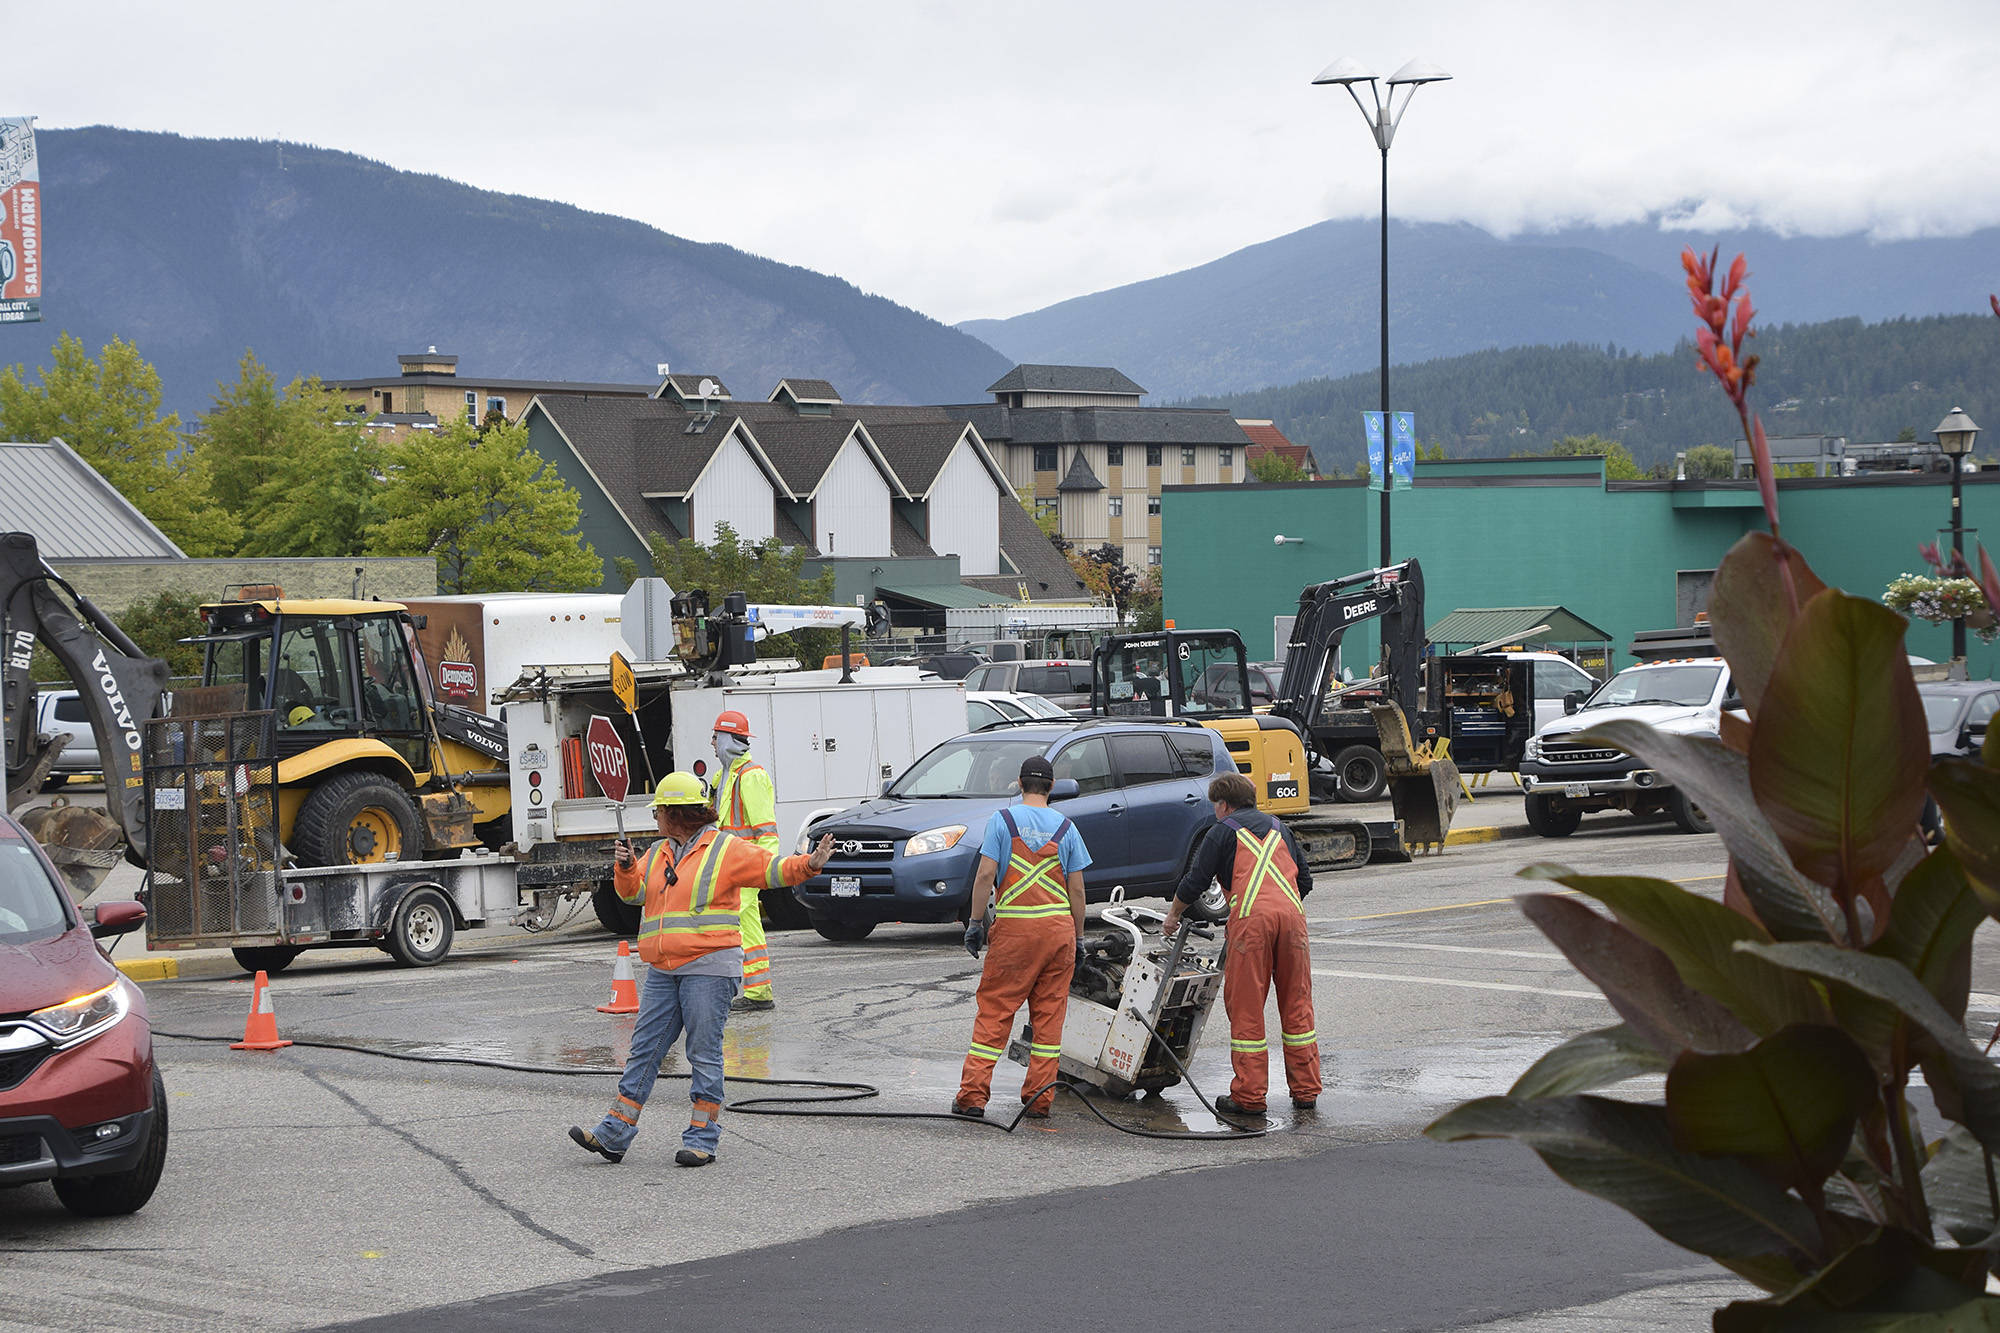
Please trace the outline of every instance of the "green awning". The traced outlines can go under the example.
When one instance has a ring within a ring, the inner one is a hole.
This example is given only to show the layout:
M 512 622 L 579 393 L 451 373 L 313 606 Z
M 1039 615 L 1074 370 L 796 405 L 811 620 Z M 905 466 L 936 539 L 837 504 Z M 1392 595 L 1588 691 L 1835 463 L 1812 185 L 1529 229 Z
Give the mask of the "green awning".
M 1429 628 L 1428 637 L 1435 645 L 1476 646 L 1495 642 L 1533 644 L 1609 643 L 1610 635 L 1560 606 L 1555 607 L 1458 609 Z
M 955 583 L 951 584 L 904 586 L 877 586 L 876 594 L 922 605 L 945 609 L 1011 605 L 1016 600 L 1000 594 Z

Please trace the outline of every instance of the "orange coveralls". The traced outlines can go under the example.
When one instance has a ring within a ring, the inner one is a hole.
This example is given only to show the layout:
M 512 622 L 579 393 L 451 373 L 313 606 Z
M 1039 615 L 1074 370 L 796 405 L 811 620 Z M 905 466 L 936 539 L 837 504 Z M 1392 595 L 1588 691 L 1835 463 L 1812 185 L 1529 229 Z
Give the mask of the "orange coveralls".
M 1232 817 L 1221 822 L 1237 840 L 1232 863 L 1223 996 L 1231 1030 L 1232 1101 L 1256 1110 L 1265 1106 L 1268 1082 L 1268 1044 L 1264 1022 L 1266 999 L 1275 979 L 1287 1086 L 1293 1100 L 1316 1100 L 1322 1089 L 1306 921 L 1297 884 L 1297 868 L 1280 826 L 1274 820 L 1266 833 L 1257 836 Z

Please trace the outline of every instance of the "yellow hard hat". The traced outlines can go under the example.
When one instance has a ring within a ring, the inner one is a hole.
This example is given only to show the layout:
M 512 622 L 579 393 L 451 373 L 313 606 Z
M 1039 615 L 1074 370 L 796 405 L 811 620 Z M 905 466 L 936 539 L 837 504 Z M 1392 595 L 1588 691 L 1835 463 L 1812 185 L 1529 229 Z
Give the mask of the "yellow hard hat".
M 313 710 L 310 706 L 301 705 L 292 709 L 287 719 L 289 725 L 297 726 L 311 719 L 315 715 Z
M 707 799 L 706 790 L 701 780 L 691 773 L 683 771 L 668 773 L 658 782 L 652 803 L 653 807 L 687 805 L 705 805 Z

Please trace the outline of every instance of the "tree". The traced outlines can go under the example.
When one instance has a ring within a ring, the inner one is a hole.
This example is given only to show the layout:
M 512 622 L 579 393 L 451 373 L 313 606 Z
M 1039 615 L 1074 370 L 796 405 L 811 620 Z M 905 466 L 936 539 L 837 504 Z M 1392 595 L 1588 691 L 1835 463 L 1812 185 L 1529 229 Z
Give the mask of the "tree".
M 112 619 L 131 638 L 142 653 L 167 661 L 170 675 L 177 678 L 199 678 L 202 667 L 202 648 L 179 641 L 202 633 L 205 627 L 198 612 L 204 598 L 170 589 L 135 604 Z M 39 683 L 67 682 L 71 676 L 66 668 L 46 647 L 36 644 L 29 674 Z
M 1418 442 L 1416 446 L 1416 458 L 1420 461 L 1443 461 L 1447 459 L 1447 452 L 1445 443 L 1440 439 L 1428 445 Z
M 93 361 L 78 338 L 64 332 L 52 351 L 53 363 L 33 386 L 23 382 L 23 365 L 0 370 L 0 423 L 9 439 L 39 441 L 61 438 L 176 544 L 193 556 L 227 555 L 233 548 L 239 531 L 234 514 L 213 504 L 201 458 L 182 441 L 178 415 L 160 416 L 161 395 L 159 375 L 130 342 L 114 338 Z
M 1086 551 L 1064 543 L 1064 555 L 1079 579 L 1092 594 L 1110 603 L 1121 615 L 1125 613 L 1139 587 L 1139 576 L 1124 563 L 1122 548 L 1108 542 Z
M 1569 436 L 1555 442 L 1547 451 L 1548 456 L 1604 456 L 1605 477 L 1609 480 L 1635 480 L 1644 478 L 1646 474 L 1623 444 L 1593 434 L 1582 436 Z
M 433 554 L 438 561 L 440 590 L 447 593 L 507 591 L 567 592 L 596 587 L 603 580 L 603 562 L 575 530 L 580 512 L 580 497 L 528 446 L 526 427 L 517 424 L 481 434 L 468 423 L 456 421 L 435 431 L 418 431 L 385 449 L 387 476 L 376 503 L 379 520 L 368 535 L 370 555 Z
M 1686 474 L 1690 478 L 1713 479 L 1729 479 L 1735 477 L 1736 459 L 1733 449 L 1718 445 L 1704 444 L 1691 447 L 1685 453 Z
M 1163 579 L 1161 567 L 1155 566 L 1148 568 L 1140 580 L 1130 604 L 1134 632 L 1141 633 L 1158 632 L 1164 628 L 1163 607 Z
M 1307 479 L 1306 470 L 1293 460 L 1280 454 L 1274 450 L 1269 450 L 1250 460 L 1249 470 L 1253 478 L 1260 483 L 1274 483 L 1302 481 Z
M 655 536 L 650 543 L 654 572 L 678 592 L 705 591 L 714 607 L 729 593 L 742 592 L 751 603 L 834 605 L 835 575 L 830 566 L 815 578 L 805 578 L 802 567 L 808 555 L 802 548 L 788 547 L 774 536 L 753 542 L 744 541 L 729 523 L 717 523 L 713 543 L 704 544 L 687 537 L 673 543 Z M 814 667 L 826 656 L 838 654 L 838 631 L 812 630 L 791 634 L 791 654 Z
M 1356 464 L 1352 474 L 1355 479 L 1372 480 L 1372 468 L 1365 458 Z
M 1038 528 L 1047 536 L 1054 540 L 1058 537 L 1060 518 L 1053 508 L 1046 511 L 1040 507 L 1032 486 L 1017 488 L 1016 495 L 1021 505 L 1032 517 Z

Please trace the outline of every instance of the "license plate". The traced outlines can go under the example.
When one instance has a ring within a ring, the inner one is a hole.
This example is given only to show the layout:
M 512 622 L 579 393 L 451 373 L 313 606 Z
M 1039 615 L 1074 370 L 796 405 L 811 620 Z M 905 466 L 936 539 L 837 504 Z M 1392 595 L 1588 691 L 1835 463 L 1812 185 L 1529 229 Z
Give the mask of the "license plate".
M 831 880 L 830 893 L 832 897 L 859 897 L 861 890 L 861 881 L 859 876 L 833 876 Z
M 1563 788 L 1563 795 L 1568 798 L 1586 798 L 1591 794 L 1588 784 L 1565 784 Z

